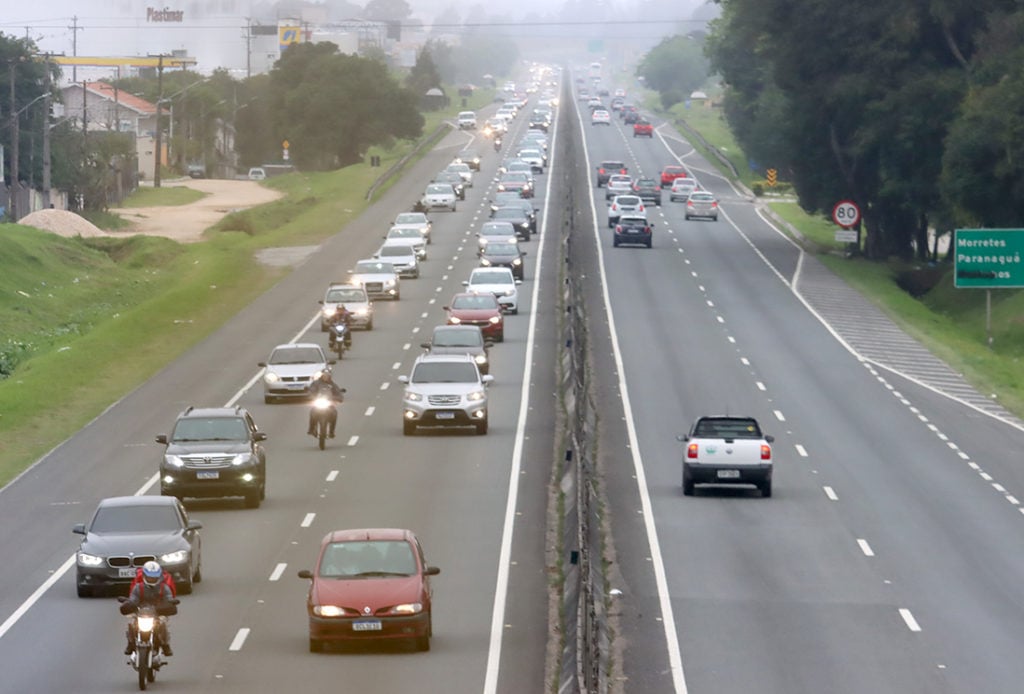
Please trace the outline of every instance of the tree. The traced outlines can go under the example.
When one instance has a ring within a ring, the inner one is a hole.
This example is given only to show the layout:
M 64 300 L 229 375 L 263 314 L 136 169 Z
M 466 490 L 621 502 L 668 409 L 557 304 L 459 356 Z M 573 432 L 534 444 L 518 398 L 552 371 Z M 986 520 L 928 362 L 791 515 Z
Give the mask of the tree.
M 644 78 L 646 84 L 660 93 L 663 106 L 667 108 L 685 99 L 695 89 L 704 84 L 708 76 L 708 62 L 703 52 L 703 41 L 697 36 L 681 36 L 677 35 L 664 39 L 644 56 L 637 68 L 636 73 Z
M 418 96 L 422 96 L 430 89 L 441 86 L 441 77 L 432 56 L 435 42 L 430 40 L 418 53 L 416 62 L 406 79 L 407 86 Z

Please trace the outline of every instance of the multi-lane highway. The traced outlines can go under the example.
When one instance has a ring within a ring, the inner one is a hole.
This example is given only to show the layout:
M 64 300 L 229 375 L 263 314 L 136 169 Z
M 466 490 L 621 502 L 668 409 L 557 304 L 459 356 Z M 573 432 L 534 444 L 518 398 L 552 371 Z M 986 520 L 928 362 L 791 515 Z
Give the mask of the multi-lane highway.
M 626 692 L 893 692 L 1017 692 L 1024 680 L 1021 580 L 1024 575 L 1022 431 L 863 359 L 800 291 L 812 263 L 669 127 L 659 123 L 655 139 L 635 139 L 614 115 L 611 127 L 593 127 L 581 102 L 563 99 L 550 172 L 539 179 L 540 234 L 530 241 L 519 315 L 507 317 L 506 341 L 494 347 L 489 434 L 401 436 L 399 374 L 406 373 L 446 302 L 476 264 L 474 231 L 484 219 L 499 155 L 483 142 L 484 167 L 456 213 L 434 213 L 434 239 L 420 279 L 404 281 L 400 302 L 376 302 L 375 330 L 360 334 L 334 373 L 348 391 L 335 441 L 322 453 L 305 434 L 306 406 L 263 404 L 257 365 L 275 344 L 298 339 L 324 341 L 315 312 L 325 286 L 379 246 L 386 228 L 472 135 L 453 131 L 363 215 L 330 238 L 293 273 L 175 363 L 119 402 L 1 492 L 0 692 L 117 692 L 135 687 L 121 653 L 124 623 L 113 600 L 75 598 L 72 524 L 86 520 L 100 497 L 151 492 L 161 447 L 152 442 L 188 404 L 245 406 L 268 435 L 268 499 L 255 511 L 233 501 L 188 501 L 191 514 L 204 523 L 203 580 L 172 621 L 175 656 L 156 682 L 157 691 L 279 692 L 292 688 L 378 692 L 544 692 L 551 568 L 546 565 L 549 485 L 555 450 L 558 267 L 562 222 L 574 217 L 573 247 L 591 319 L 592 377 L 600 410 L 599 449 L 614 560 L 609 565 L 615 686 Z M 434 640 L 428 654 L 387 647 L 309 654 L 300 568 L 310 568 L 321 536 L 333 528 L 403 526 L 415 530 L 441 574 L 435 580 Z M 682 497 L 679 441 L 694 417 L 711 413 L 753 414 L 776 440 L 774 498 L 744 489 L 707 489 Z M 648 215 L 656 223 L 653 249 L 612 246 L 603 193 L 592 186 L 593 168 L 602 158 L 622 158 L 633 172 L 656 176 L 664 165 L 681 161 L 722 203 L 719 222 L 684 221 L 681 203 L 665 202 Z M 546 210 L 551 186 L 574 191 L 572 210 Z

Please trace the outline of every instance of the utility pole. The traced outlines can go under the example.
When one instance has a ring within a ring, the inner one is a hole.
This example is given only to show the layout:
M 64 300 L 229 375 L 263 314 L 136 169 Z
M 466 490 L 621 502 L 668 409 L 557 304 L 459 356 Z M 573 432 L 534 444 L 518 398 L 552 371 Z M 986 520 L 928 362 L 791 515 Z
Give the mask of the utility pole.
M 163 96 L 162 85 L 163 57 L 161 53 L 158 63 L 158 96 L 156 106 L 156 126 L 155 149 L 154 182 L 154 187 L 159 188 L 161 185 L 160 171 L 162 154 L 161 115 L 161 107 Z
M 42 191 L 44 208 L 48 209 L 51 204 L 51 156 L 50 147 L 51 77 L 49 54 L 46 54 L 44 83 L 45 94 L 44 103 L 42 153 Z
M 84 30 L 84 27 L 78 27 L 77 15 L 72 17 L 73 24 L 67 28 L 72 31 L 73 43 L 73 56 L 77 56 L 77 35 L 79 31 Z M 72 83 L 77 83 L 77 67 L 76 64 L 73 68 Z
M 18 128 L 18 113 L 16 105 L 16 91 L 15 87 L 16 67 L 16 62 L 13 58 L 9 64 L 11 116 L 11 127 L 12 147 L 10 171 L 11 187 L 9 217 L 16 222 L 19 218 L 17 212 L 17 201 L 20 190 L 19 173 L 19 142 L 20 136 Z

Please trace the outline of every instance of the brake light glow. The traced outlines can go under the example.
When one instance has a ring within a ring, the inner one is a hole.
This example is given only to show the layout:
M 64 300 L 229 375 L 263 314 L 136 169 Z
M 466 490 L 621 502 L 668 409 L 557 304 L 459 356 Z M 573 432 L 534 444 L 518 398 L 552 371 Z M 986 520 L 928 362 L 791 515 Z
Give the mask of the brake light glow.
M 696 459 L 698 456 L 698 444 L 694 443 L 690 443 L 687 448 L 687 459 Z
M 771 460 L 771 449 L 770 445 L 762 444 L 761 447 L 761 460 Z

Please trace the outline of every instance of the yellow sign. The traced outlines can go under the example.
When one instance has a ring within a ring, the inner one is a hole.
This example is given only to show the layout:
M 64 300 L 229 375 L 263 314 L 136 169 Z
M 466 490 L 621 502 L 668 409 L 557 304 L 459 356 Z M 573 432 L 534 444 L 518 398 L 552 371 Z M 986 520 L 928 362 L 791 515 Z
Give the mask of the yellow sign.
M 773 187 L 777 184 L 777 172 L 775 168 L 771 168 L 766 170 L 766 181 L 768 186 Z
M 288 46 L 302 42 L 301 41 L 301 31 L 299 26 L 279 26 L 279 47 L 283 52 Z
M 282 142 L 282 146 L 284 149 L 288 149 L 290 145 L 287 139 Z

